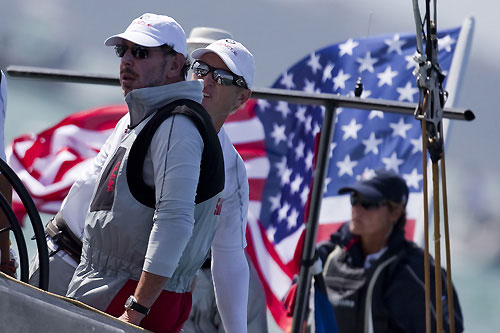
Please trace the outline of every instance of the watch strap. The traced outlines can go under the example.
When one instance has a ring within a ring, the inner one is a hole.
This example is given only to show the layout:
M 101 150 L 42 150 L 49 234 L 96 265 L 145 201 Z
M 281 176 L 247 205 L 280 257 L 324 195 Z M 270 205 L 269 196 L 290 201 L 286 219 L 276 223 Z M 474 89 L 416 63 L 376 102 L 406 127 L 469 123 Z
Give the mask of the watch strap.
M 131 309 L 140 313 L 146 315 L 148 314 L 150 309 L 138 303 L 134 296 L 130 296 L 129 299 L 128 301 L 127 299 L 128 306 L 125 306 L 126 309 Z

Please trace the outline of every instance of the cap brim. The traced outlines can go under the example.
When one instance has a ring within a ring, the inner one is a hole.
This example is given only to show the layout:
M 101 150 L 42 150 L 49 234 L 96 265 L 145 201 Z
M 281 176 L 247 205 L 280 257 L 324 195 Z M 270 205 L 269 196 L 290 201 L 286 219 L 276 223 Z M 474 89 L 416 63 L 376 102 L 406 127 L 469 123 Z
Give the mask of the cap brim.
M 364 197 L 371 200 L 383 200 L 384 198 L 383 194 L 379 191 L 373 187 L 362 184 L 356 184 L 356 185 L 340 188 L 338 191 L 339 194 L 344 194 L 352 192 L 358 192 Z
M 138 45 L 146 47 L 155 47 L 160 46 L 164 44 L 163 42 L 155 38 L 145 34 L 141 32 L 128 31 L 123 33 L 112 36 L 105 40 L 104 44 L 107 46 L 114 46 L 120 43 L 123 39 L 131 42 Z
M 239 76 L 243 76 L 242 72 L 238 69 L 230 57 L 229 58 L 226 54 L 207 48 L 201 48 L 194 50 L 191 54 L 191 58 L 194 59 L 198 59 L 202 56 L 207 53 L 213 53 L 217 54 L 230 70 L 233 73 Z

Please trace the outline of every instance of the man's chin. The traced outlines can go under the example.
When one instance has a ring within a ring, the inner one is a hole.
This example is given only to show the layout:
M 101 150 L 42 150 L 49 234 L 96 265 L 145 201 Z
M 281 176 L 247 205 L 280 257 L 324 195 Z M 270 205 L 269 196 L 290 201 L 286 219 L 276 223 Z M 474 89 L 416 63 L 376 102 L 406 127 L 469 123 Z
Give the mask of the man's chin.
M 130 86 L 126 85 L 122 85 L 122 91 L 124 96 L 125 96 L 134 89 Z
M 202 103 L 201 103 L 202 105 L 208 113 L 210 113 L 214 107 L 210 100 L 210 98 L 204 97 Z

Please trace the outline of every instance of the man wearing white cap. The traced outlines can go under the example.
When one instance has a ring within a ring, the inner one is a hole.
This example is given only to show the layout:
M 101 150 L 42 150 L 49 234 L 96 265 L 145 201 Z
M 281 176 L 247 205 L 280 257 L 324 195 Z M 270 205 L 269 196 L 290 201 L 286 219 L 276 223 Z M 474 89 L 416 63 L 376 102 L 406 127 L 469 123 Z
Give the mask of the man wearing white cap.
M 132 22 L 124 33 L 112 36 L 105 41 L 106 46 L 115 46 L 116 53 L 120 59 L 120 81 L 130 112 L 122 118 L 105 144 L 107 152 L 95 159 L 92 169 L 97 178 L 86 217 L 81 258 L 67 291 L 67 295 L 122 319 L 153 331 L 179 332 L 189 313 L 191 305 L 191 286 L 195 275 L 207 256 L 220 215 L 224 182 L 224 169 L 222 152 L 210 117 L 200 105 L 203 96 L 201 81 L 185 81 L 187 51 L 184 31 L 178 23 L 168 16 L 144 14 Z M 80 195 L 79 190 L 87 191 L 85 175 L 77 181 L 83 186 L 73 186 L 65 202 L 77 200 Z M 79 231 L 69 220 L 67 226 L 78 235 Z
M 205 48 L 194 50 L 191 55 L 194 60 L 192 67 L 194 79 L 203 79 L 204 84 L 202 104 L 210 115 L 218 134 L 224 153 L 226 179 L 223 210 L 221 216 L 221 224 L 212 244 L 212 271 L 217 301 L 224 327 L 228 332 L 247 332 L 247 305 L 249 272 L 244 250 L 246 244 L 245 235 L 247 216 L 249 192 L 248 182 L 244 162 L 233 146 L 222 127 L 227 117 L 234 112 L 247 101 L 251 94 L 251 90 L 255 69 L 254 57 L 242 44 L 231 39 L 221 39 L 210 44 Z M 229 297 L 228 293 L 237 293 L 238 297 Z
M 213 119 L 223 151 L 225 164 L 225 177 L 224 202 L 220 218 L 220 222 L 212 247 L 212 271 L 217 303 L 215 307 L 209 268 L 201 269 L 193 295 L 193 307 L 189 318 L 184 327 L 184 332 L 247 332 L 267 332 L 267 325 L 265 295 L 255 270 L 246 259 L 244 251 L 246 244 L 245 235 L 249 197 L 248 181 L 244 164 L 242 159 L 235 149 L 222 126 L 227 117 L 245 103 L 250 95 L 255 68 L 253 56 L 242 44 L 228 38 L 225 38 L 193 52 L 193 79 L 203 78 L 204 82 L 204 98 L 202 104 Z M 208 39 L 228 33 L 222 30 L 202 27 L 193 29 L 187 44 L 201 44 Z M 250 268 L 250 295 L 248 295 L 249 285 L 249 264 Z M 218 316 L 217 307 L 223 319 Z
M 226 179 L 233 179 L 224 195 L 224 204 L 221 211 L 220 222 L 217 228 L 216 235 L 218 242 L 212 247 L 215 265 L 214 269 L 223 272 L 216 275 L 222 285 L 226 285 L 226 279 L 233 281 L 224 288 L 219 288 L 218 293 L 222 316 L 224 320 L 224 329 L 218 316 L 210 316 L 218 310 L 213 306 L 214 296 L 212 282 L 206 269 L 201 271 L 193 296 L 193 310 L 190 315 L 197 318 L 186 323 L 185 332 L 212 332 L 214 327 L 227 332 L 246 332 L 246 295 L 248 288 L 248 267 L 244 255 L 241 255 L 246 244 L 244 239 L 248 201 L 248 184 L 243 163 L 222 128 L 218 134 L 224 149 Z M 65 295 L 70 277 L 79 260 L 79 253 L 71 254 L 73 248 L 82 248 L 71 239 L 82 237 L 85 213 L 83 207 L 89 207 L 94 185 L 97 181 L 96 171 L 112 152 L 111 147 L 117 144 L 110 138 L 104 144 L 89 170 L 76 181 L 63 203 L 59 212 L 49 224 L 59 228 L 59 243 L 55 245 L 53 236 L 47 236 L 49 248 L 56 253 L 49 258 L 51 274 L 49 291 Z M 253 288 L 248 320 L 248 328 L 250 332 L 267 332 L 264 293 L 259 289 Z M 206 29 L 212 28 L 203 28 L 203 32 L 188 40 L 188 47 L 195 43 L 206 43 Z M 32 259 L 30 283 L 35 284 L 38 277 L 37 258 Z M 253 271 L 249 282 L 261 288 L 257 275 Z M 210 33 L 210 38 L 228 33 L 221 30 Z M 75 237 L 64 237 L 69 233 L 74 233 Z M 65 243 L 60 242 L 64 239 Z

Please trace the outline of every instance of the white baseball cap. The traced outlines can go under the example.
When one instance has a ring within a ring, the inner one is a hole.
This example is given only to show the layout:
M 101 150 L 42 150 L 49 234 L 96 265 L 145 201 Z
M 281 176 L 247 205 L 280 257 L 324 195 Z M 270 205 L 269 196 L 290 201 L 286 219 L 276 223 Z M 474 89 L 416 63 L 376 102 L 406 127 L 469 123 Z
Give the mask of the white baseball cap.
M 235 74 L 243 77 L 249 89 L 251 89 L 253 84 L 255 68 L 255 64 L 253 56 L 248 49 L 243 46 L 242 44 L 231 39 L 222 39 L 212 43 L 205 48 L 196 49 L 191 54 L 192 59 L 198 59 L 203 55 L 210 52 L 217 54 L 230 70 Z
M 146 13 L 132 21 L 132 22 L 123 33 L 112 36 L 105 40 L 104 44 L 107 46 L 113 46 L 118 44 L 121 38 L 141 46 L 148 47 L 154 47 L 166 44 L 170 46 L 177 52 L 182 54 L 187 57 L 186 37 L 183 28 L 172 18 L 168 16 Z

